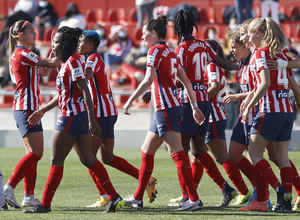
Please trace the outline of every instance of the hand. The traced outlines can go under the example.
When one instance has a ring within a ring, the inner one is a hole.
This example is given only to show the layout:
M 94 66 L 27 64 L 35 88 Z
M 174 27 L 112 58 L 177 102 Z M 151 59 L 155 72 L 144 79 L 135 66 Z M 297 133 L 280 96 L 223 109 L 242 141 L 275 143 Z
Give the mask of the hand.
M 146 91 L 143 96 L 142 99 L 144 102 L 148 104 L 150 102 L 151 98 L 151 91 Z
M 243 112 L 242 115 L 242 119 L 246 122 L 248 123 L 248 119 L 249 113 L 250 112 L 248 107 L 246 107 Z
M 123 108 L 124 114 L 129 115 L 130 115 L 129 111 L 128 111 L 132 104 L 130 100 L 129 100 L 124 104 Z
M 42 117 L 43 117 L 45 113 L 41 110 L 38 110 L 36 111 L 32 114 L 29 116 L 28 121 L 30 125 L 35 125 L 40 123 Z
M 278 62 L 275 60 L 267 60 L 267 64 L 268 68 L 272 70 L 277 69 L 278 69 Z
M 92 121 L 89 125 L 89 129 L 91 133 L 91 135 L 99 138 L 101 137 L 101 134 L 102 130 L 98 123 L 96 121 Z
M 222 99 L 228 104 L 229 104 L 233 102 L 237 101 L 237 99 L 235 95 L 227 95 Z
M 201 110 L 197 107 L 193 108 L 193 116 L 195 120 L 196 123 L 200 125 L 202 125 L 204 123 L 205 119 L 206 119 Z

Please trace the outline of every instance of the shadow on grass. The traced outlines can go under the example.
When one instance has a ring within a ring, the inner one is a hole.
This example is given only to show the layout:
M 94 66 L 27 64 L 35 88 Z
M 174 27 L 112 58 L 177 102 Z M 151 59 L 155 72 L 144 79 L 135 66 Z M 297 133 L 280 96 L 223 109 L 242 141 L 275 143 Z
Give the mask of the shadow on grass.
M 238 207 L 222 207 L 206 206 L 202 208 L 202 210 L 191 212 L 187 212 L 175 211 L 176 207 L 165 207 L 145 207 L 141 210 L 134 209 L 129 207 L 123 207 L 116 212 L 116 213 L 132 215 L 132 214 L 141 215 L 151 216 L 155 215 L 160 216 L 166 216 L 170 215 L 181 216 L 197 216 L 201 215 L 206 216 L 224 216 L 224 215 L 237 217 L 239 216 L 243 217 L 248 216 L 248 217 L 263 216 L 267 217 L 268 216 L 279 216 L 283 217 L 286 216 L 293 216 L 294 214 L 299 215 L 299 212 L 289 213 L 284 213 L 262 212 L 244 212 L 238 211 Z M 105 207 L 101 208 L 96 208 L 74 207 L 56 207 L 51 211 L 56 212 L 66 212 L 66 214 L 70 212 L 89 213 L 102 213 L 106 209 Z

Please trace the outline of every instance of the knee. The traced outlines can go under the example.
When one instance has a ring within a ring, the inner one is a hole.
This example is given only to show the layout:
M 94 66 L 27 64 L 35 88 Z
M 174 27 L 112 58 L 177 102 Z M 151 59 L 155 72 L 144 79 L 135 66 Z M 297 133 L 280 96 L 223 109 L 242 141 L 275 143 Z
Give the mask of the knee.
M 227 159 L 223 157 L 217 157 L 215 158 L 216 162 L 217 162 L 221 165 L 223 165 L 223 164 Z
M 52 155 L 50 164 L 53 166 L 54 165 L 59 166 L 63 166 L 64 164 L 64 160 L 62 160 L 62 159 L 55 156 L 53 156 Z
M 114 159 L 110 158 L 104 157 L 106 158 L 102 158 L 102 162 L 106 165 L 107 165 L 111 166 L 112 162 L 112 160 Z
M 274 164 L 276 161 L 276 159 L 275 155 L 267 154 L 269 160 L 273 162 Z
M 115 155 L 111 154 L 113 155 L 109 154 L 100 153 L 100 157 L 103 164 L 104 163 L 106 165 L 107 165 L 111 166 L 114 156 Z

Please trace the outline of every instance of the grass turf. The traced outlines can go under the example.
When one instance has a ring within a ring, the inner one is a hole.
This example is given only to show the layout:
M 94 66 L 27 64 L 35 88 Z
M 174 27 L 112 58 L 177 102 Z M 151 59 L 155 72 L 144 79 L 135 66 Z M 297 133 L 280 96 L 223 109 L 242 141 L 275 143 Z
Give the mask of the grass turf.
M 238 211 L 238 206 L 230 206 L 223 208 L 215 207 L 220 200 L 222 195 L 218 186 L 204 173 L 203 177 L 198 188 L 199 195 L 204 204 L 202 211 L 178 213 L 174 211 L 175 207 L 167 207 L 170 198 L 175 198 L 181 196 L 176 171 L 176 167 L 165 149 L 159 149 L 155 157 L 155 164 L 153 174 L 158 180 L 156 188 L 158 192 L 156 200 L 152 204 L 148 204 L 146 191 L 144 197 L 144 207 L 142 211 L 137 211 L 127 207 L 124 207 L 115 213 L 103 214 L 104 208 L 100 209 L 94 208 L 85 208 L 85 206 L 96 202 L 98 196 L 96 188 L 89 175 L 87 170 L 80 162 L 74 150 L 71 151 L 65 162 L 64 175 L 60 185 L 54 197 L 52 204 L 52 212 L 45 214 L 23 214 L 20 209 L 14 209 L 9 206 L 9 211 L 0 212 L 0 219 L 90 219 L 166 219 L 231 219 L 294 219 L 300 219 L 300 212 L 295 212 L 291 214 L 285 214 L 254 212 L 242 212 Z M 124 197 L 134 193 L 137 186 L 137 180 L 113 168 L 106 166 L 108 173 L 115 188 L 120 195 Z M 0 148 L 0 159 L 1 163 L 0 167 L 3 174 L 5 183 L 11 174 L 17 162 L 25 153 L 25 149 L 6 149 Z M 36 198 L 41 199 L 42 191 L 48 175 L 49 169 L 49 163 L 51 155 L 51 149 L 46 149 L 43 157 L 38 164 L 38 173 L 35 192 Z M 138 168 L 140 164 L 140 149 L 116 149 L 115 154 L 123 157 Z M 18 202 L 21 204 L 23 197 L 23 181 L 21 181 L 15 189 L 15 194 Z M 300 151 L 291 151 L 289 154 L 296 167 L 300 167 Z M 270 199 L 273 205 L 276 201 L 276 192 L 270 187 Z M 233 185 L 228 178 L 222 166 L 218 166 L 221 172 L 230 185 Z M 275 174 L 279 177 L 279 169 L 272 165 Z M 253 190 L 248 180 L 244 178 L 246 183 L 250 190 Z M 293 189 L 293 202 L 297 195 Z

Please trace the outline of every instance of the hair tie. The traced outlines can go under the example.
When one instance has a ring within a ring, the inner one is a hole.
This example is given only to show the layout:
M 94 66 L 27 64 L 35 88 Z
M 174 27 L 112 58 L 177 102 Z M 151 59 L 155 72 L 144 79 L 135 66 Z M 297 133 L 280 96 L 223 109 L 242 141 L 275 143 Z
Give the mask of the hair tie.
M 30 21 L 25 20 L 22 25 L 18 32 L 18 34 L 22 32 L 22 28 L 23 30 L 24 28 L 29 22 Z

